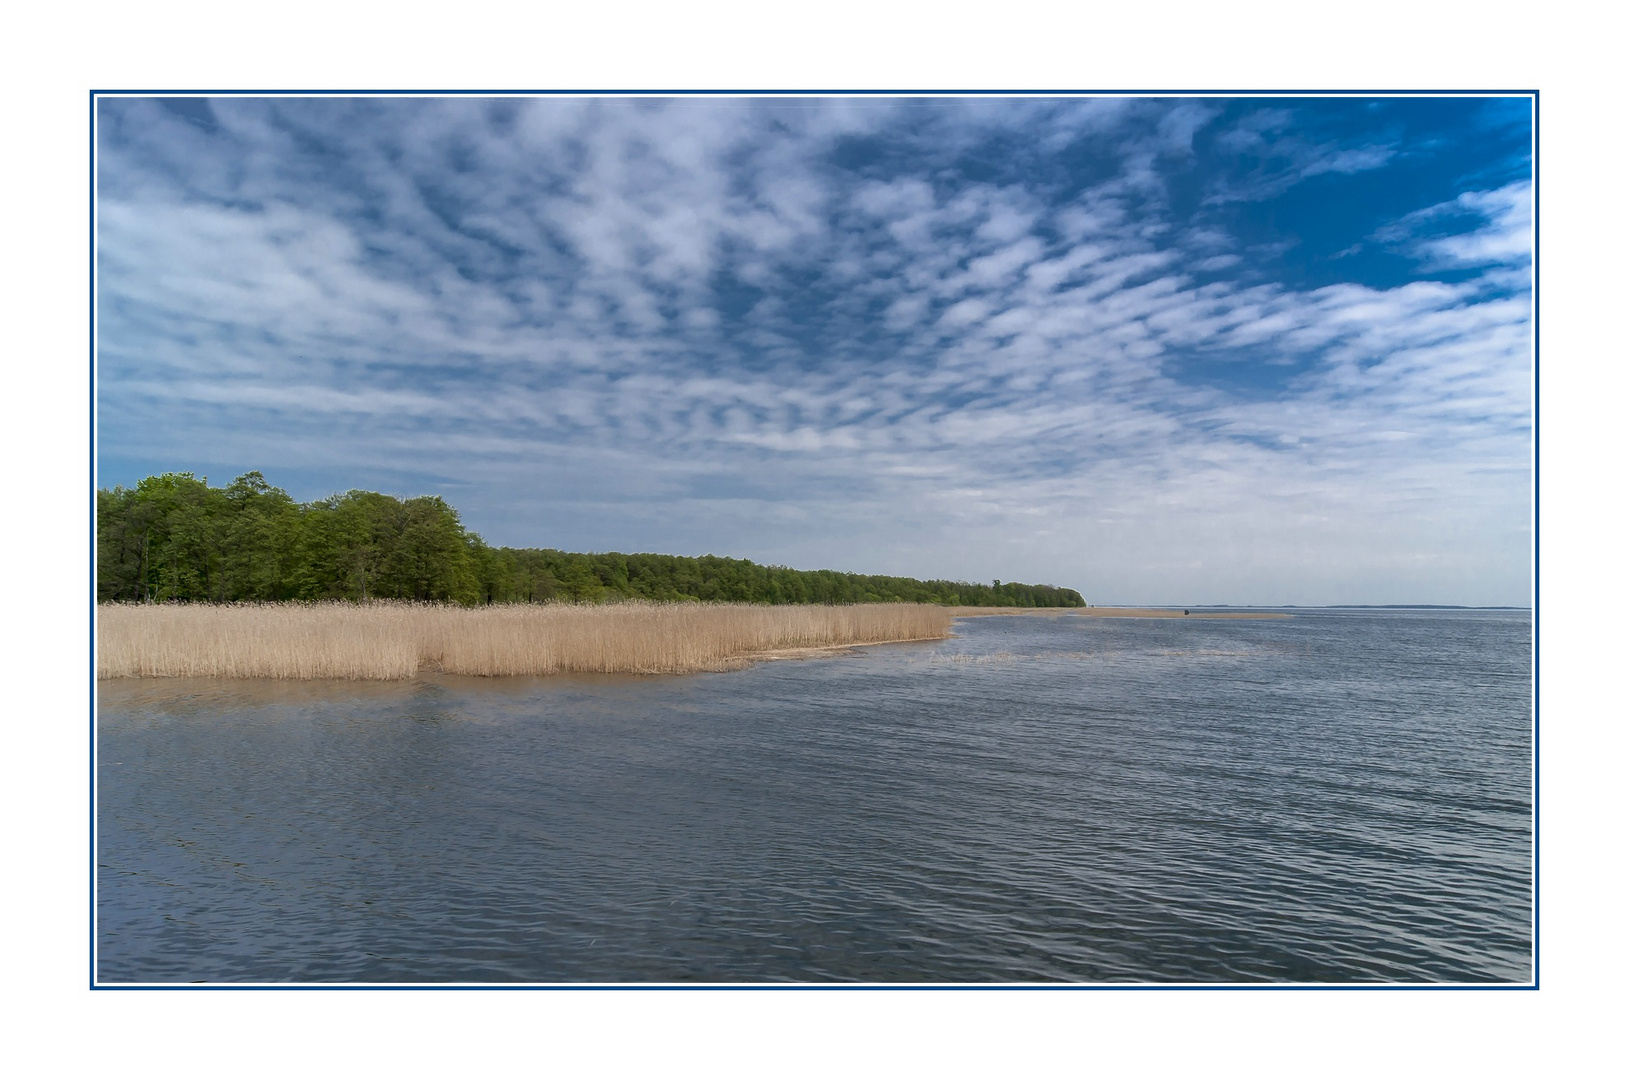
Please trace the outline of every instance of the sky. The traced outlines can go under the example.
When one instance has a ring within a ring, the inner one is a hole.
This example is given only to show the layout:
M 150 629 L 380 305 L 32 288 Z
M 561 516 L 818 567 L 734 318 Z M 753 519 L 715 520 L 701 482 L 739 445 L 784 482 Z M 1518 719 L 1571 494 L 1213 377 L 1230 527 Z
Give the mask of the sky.
M 444 496 L 490 544 L 729 556 L 794 567 L 1064 585 L 1100 604 L 1529 604 L 1532 529 L 1532 124 L 1529 98 L 734 97 L 100 98 L 96 109 L 97 483 L 108 488 L 163 471 L 190 471 L 220 485 L 253 468 L 303 501 L 354 488 Z

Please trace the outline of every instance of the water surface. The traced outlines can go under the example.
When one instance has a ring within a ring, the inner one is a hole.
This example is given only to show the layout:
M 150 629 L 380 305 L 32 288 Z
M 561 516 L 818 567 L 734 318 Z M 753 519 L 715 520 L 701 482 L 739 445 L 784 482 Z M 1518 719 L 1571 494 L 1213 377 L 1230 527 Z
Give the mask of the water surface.
M 1528 612 L 1344 612 L 1255 621 L 991 617 L 959 621 L 956 639 L 690 677 L 432 678 L 392 684 L 120 679 L 99 684 L 97 969 L 100 982 L 992 982 L 1520 982 L 1532 979 L 1531 620 Z

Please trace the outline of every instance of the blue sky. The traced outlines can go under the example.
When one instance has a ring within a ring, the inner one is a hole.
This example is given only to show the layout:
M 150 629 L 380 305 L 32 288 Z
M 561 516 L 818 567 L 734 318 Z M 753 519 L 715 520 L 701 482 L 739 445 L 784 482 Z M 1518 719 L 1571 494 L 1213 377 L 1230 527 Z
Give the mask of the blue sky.
M 1531 119 L 1528 99 L 406 98 L 101 99 L 98 110 L 98 480 L 107 487 L 173 468 L 223 481 L 254 467 L 302 500 L 352 488 L 444 495 L 490 543 L 575 549 L 727 554 L 802 567 L 1068 584 L 1098 603 L 1528 603 L 1531 534 Z

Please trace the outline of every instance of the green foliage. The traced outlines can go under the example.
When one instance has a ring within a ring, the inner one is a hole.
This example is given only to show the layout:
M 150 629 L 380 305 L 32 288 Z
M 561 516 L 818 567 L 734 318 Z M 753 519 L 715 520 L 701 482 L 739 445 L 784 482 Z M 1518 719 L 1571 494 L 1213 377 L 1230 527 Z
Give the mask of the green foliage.
M 1084 601 L 1074 589 L 996 581 L 989 585 L 765 566 L 741 559 L 490 547 L 463 527 L 455 510 L 435 495 L 406 499 L 358 490 L 301 505 L 253 471 L 218 490 L 188 473 L 168 473 L 97 493 L 98 599 L 102 601 L 184 601 L 297 600 L 385 598 L 479 604 L 562 600 L 592 602 L 619 599 L 729 601 L 772 604 L 914 602 L 958 606 L 1084 607 Z

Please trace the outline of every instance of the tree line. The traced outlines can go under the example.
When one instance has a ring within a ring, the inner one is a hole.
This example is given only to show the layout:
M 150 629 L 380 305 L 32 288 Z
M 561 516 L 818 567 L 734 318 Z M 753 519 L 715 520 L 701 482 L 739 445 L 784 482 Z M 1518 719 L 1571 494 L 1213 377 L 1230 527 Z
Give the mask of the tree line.
M 621 599 L 724 601 L 774 604 L 912 602 L 970 606 L 1084 607 L 1084 600 L 1074 589 L 996 581 L 988 584 L 803 570 L 708 555 L 698 558 L 655 554 L 575 553 L 551 549 L 492 547 L 463 526 L 456 511 L 437 495 L 404 499 L 360 489 L 301 504 L 255 471 L 217 489 L 188 473 L 168 473 L 97 492 L 97 596 L 99 601 L 206 602 L 398 599 L 479 604 L 550 601 L 597 602 Z

